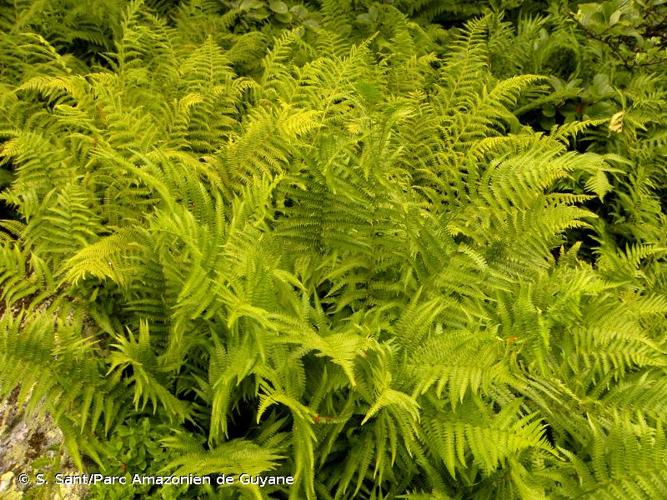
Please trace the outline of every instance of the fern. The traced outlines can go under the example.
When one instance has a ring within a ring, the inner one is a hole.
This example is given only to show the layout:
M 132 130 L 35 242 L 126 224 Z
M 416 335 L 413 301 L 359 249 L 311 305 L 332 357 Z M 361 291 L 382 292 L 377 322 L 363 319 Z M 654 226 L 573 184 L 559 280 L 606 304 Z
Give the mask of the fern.
M 0 396 L 20 387 L 19 403 L 54 416 L 78 469 L 122 476 L 118 457 L 141 439 L 155 460 L 130 474 L 291 475 L 294 484 L 171 489 L 161 494 L 306 498 L 662 498 L 667 490 L 664 437 L 666 294 L 664 207 L 660 198 L 664 152 L 664 71 L 629 78 L 617 93 L 595 80 L 615 112 L 550 123 L 548 113 L 562 112 L 581 91 L 576 80 L 561 80 L 548 64 L 570 44 L 580 43 L 576 27 L 555 7 L 537 16 L 534 2 L 335 2 L 121 1 L 102 6 L 61 2 L 3 2 L 0 17 L 0 200 L 13 210 L 0 225 Z M 573 76 L 585 78 L 589 51 L 575 48 Z M 447 30 L 426 20 L 468 19 Z M 131 486 L 118 495 L 151 494 Z M 91 489 L 92 497 L 117 494 Z M 37 15 L 40 5 L 55 21 Z

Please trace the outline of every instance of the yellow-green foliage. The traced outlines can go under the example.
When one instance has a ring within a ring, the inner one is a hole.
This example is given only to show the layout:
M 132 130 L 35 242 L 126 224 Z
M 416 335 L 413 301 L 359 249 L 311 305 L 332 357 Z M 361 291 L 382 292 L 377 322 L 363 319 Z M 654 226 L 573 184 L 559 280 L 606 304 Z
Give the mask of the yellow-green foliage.
M 421 20 L 442 13 L 427 1 L 402 12 L 390 5 L 361 2 L 169 2 L 132 1 L 67 12 L 68 1 L 56 2 L 65 27 L 87 18 L 78 35 L 34 17 L 39 2 L 4 2 L 6 31 L 0 34 L 0 159 L 13 178 L 0 197 L 16 211 L 0 238 L 0 396 L 21 386 L 20 401 L 49 412 L 62 430 L 69 453 L 79 468 L 108 473 L 285 474 L 294 476 L 294 486 L 221 488 L 220 497 L 255 494 L 255 498 L 665 498 L 667 490 L 664 420 L 667 397 L 665 235 L 656 226 L 623 248 L 608 242 L 607 213 L 591 210 L 615 189 L 607 179 L 619 171 L 624 151 L 572 149 L 571 139 L 606 120 L 566 124 L 545 133 L 519 120 L 517 109 L 546 95 L 547 78 L 524 70 L 504 75 L 491 64 L 498 37 L 498 17 L 489 13 L 448 32 Z M 143 496 L 197 497 L 208 490 L 140 490 Z M 578 234 L 598 237 L 597 254 L 581 258 Z M 94 496 L 128 498 L 128 491 L 97 488 Z

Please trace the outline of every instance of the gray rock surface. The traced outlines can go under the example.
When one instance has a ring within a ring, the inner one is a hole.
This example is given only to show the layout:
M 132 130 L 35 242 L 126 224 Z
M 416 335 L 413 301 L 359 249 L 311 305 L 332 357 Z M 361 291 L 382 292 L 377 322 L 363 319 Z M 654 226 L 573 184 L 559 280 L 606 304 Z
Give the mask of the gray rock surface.
M 67 457 L 62 445 L 63 436 L 49 416 L 41 417 L 27 414 L 22 406 L 17 403 L 18 390 L 16 390 L 5 400 L 0 402 L 0 498 L 7 500 L 27 498 L 70 499 L 81 499 L 86 497 L 86 488 L 81 485 L 70 487 L 53 485 L 36 486 L 33 478 L 40 472 L 46 476 L 60 472 L 75 473 L 73 466 Z M 22 474 L 28 474 L 28 484 L 22 484 L 17 478 Z

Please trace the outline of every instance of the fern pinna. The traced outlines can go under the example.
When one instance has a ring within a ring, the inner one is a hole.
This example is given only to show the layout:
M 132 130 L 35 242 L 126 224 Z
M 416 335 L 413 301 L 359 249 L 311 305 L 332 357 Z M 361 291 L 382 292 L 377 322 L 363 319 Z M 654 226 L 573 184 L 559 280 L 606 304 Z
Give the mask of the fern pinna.
M 106 50 L 101 57 L 74 56 L 61 39 L 30 32 L 31 23 L 1 34 L 0 157 L 12 180 L 0 196 L 19 216 L 2 221 L 0 288 L 4 304 L 0 324 L 0 388 L 5 396 L 18 385 L 31 410 L 49 412 L 63 431 L 68 452 L 80 469 L 122 474 L 113 443 L 123 430 L 147 421 L 166 458 L 146 466 L 144 473 L 292 475 L 294 485 L 231 485 L 208 491 L 196 487 L 145 491 L 156 498 L 214 494 L 224 498 L 662 498 L 667 492 L 664 416 L 667 397 L 665 343 L 665 248 L 650 244 L 605 251 L 593 261 L 578 257 L 579 244 L 565 237 L 574 230 L 600 227 L 585 203 L 609 191 L 598 178 L 614 171 L 616 156 L 568 150 L 569 138 L 587 126 L 557 127 L 547 135 L 522 124 L 514 113 L 524 96 L 544 92 L 544 78 L 530 74 L 502 78 L 491 72 L 488 38 L 493 16 L 481 17 L 452 33 L 411 19 L 390 5 L 374 5 L 374 26 L 354 24 L 351 2 L 326 1 L 291 11 L 293 26 L 257 25 L 260 11 L 247 2 L 223 13 L 215 2 L 189 1 L 170 8 L 166 3 L 133 1 L 83 37 Z M 268 2 L 270 15 L 281 15 L 283 2 Z M 112 490 L 99 488 L 93 496 L 112 497 Z

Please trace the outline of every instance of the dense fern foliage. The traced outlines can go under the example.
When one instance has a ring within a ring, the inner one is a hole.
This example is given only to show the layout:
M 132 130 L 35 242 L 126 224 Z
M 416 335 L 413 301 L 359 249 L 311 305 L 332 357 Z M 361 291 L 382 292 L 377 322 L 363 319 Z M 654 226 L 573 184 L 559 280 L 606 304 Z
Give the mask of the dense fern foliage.
M 292 475 L 294 485 L 177 486 L 95 486 L 92 498 L 361 498 L 666 498 L 667 450 L 664 425 L 667 412 L 667 237 L 665 209 L 667 182 L 667 82 L 664 41 L 648 32 L 645 1 L 616 16 L 645 43 L 638 47 L 608 28 L 597 35 L 595 8 L 615 3 L 549 6 L 534 2 L 370 2 L 343 0 L 299 3 L 276 1 L 1 1 L 0 8 L 0 154 L 5 214 L 0 235 L 0 392 L 4 397 L 20 386 L 19 402 L 52 416 L 62 431 L 68 454 L 80 470 L 107 474 Z M 624 68 L 625 50 L 638 55 L 635 68 Z

